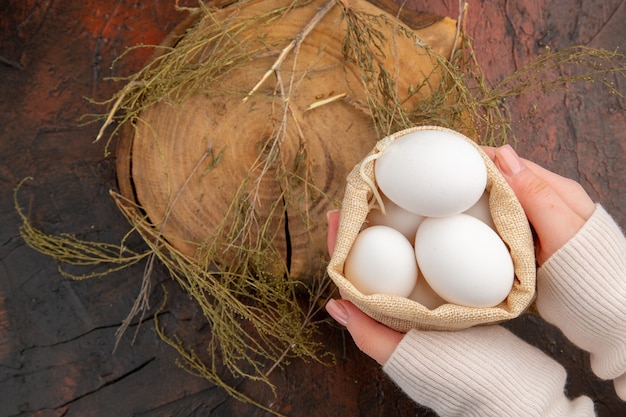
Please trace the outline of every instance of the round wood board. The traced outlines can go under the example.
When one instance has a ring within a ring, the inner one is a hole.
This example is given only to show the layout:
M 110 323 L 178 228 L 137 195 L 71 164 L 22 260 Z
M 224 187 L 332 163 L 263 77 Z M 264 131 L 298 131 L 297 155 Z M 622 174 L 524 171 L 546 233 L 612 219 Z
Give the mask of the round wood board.
M 254 51 L 246 65 L 235 66 L 181 100 L 169 96 L 142 110 L 131 129 L 126 129 L 119 146 L 117 170 L 122 194 L 139 205 L 163 237 L 185 256 L 192 258 L 216 235 L 237 234 L 237 230 L 217 231 L 240 226 L 239 211 L 253 209 L 255 226 L 235 244 L 252 247 L 257 246 L 260 233 L 271 236 L 278 256 L 269 268 L 279 271 L 286 268 L 294 279 L 322 273 L 327 261 L 325 212 L 340 205 L 347 174 L 371 149 L 380 136 L 367 109 L 367 96 L 361 79 L 362 70 L 343 55 L 343 45 L 346 34 L 346 21 L 339 6 L 332 7 L 297 48 L 290 52 L 277 70 L 250 96 L 246 97 L 276 61 L 278 56 L 315 16 L 324 2 L 317 0 L 300 7 L 291 8 L 267 25 L 253 25 L 237 33 L 236 45 Z M 455 21 L 407 16 L 416 30 L 396 21 L 394 16 L 365 1 L 353 1 L 350 7 L 366 16 L 384 16 L 390 23 L 378 27 L 389 41 L 382 46 L 385 66 L 396 77 L 398 96 L 409 106 L 430 93 L 430 85 L 438 82 L 432 57 L 410 37 L 404 35 L 395 25 L 402 25 L 439 54 L 449 57 L 455 38 Z M 187 22 L 175 31 L 198 30 L 215 20 L 227 20 L 236 15 L 239 22 L 268 14 L 290 3 L 283 0 L 261 0 L 216 10 L 211 19 Z M 216 44 L 207 44 L 198 54 L 203 65 L 210 61 L 210 50 Z M 420 85 L 428 76 L 429 82 L 416 94 L 409 96 L 409 87 Z M 179 37 L 169 36 L 174 48 Z

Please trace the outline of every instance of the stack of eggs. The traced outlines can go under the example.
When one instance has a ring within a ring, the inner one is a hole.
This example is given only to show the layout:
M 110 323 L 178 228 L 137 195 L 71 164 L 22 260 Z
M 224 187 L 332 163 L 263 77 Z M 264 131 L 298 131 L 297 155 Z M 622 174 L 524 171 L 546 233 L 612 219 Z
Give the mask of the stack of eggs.
M 419 130 L 398 138 L 388 146 L 375 162 L 374 171 L 376 184 L 381 193 L 381 208 L 370 211 L 364 228 L 357 237 L 344 263 L 344 276 L 363 294 L 389 294 L 412 299 L 430 309 L 449 303 L 470 307 L 493 307 L 504 301 L 511 290 L 514 279 L 514 266 L 508 249 L 496 231 L 491 216 L 486 188 L 487 172 L 480 151 L 463 136 L 447 130 Z

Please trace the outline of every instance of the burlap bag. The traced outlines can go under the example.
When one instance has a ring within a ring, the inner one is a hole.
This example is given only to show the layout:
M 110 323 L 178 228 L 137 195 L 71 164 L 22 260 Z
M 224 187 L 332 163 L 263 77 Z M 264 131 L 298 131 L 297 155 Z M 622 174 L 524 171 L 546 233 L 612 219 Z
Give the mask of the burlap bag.
M 496 323 L 517 317 L 527 309 L 534 300 L 536 278 L 535 259 L 533 241 L 529 224 L 522 208 L 514 193 L 491 160 L 476 143 L 459 133 L 440 127 L 422 126 L 407 129 L 388 136 L 378 142 L 370 153 L 349 173 L 342 207 L 336 245 L 328 267 L 330 277 L 346 297 L 367 314 L 376 320 L 396 330 L 405 332 L 411 329 L 434 330 L 458 330 L 482 324 Z M 447 130 L 462 137 L 476 147 L 483 157 L 488 175 L 486 190 L 490 193 L 489 203 L 491 212 L 497 231 L 510 250 L 514 265 L 515 277 L 513 287 L 507 298 L 497 306 L 489 308 L 475 308 L 449 304 L 445 304 L 433 310 L 428 309 L 417 302 L 401 297 L 383 294 L 363 295 L 343 276 L 344 261 L 368 214 L 374 179 L 375 154 L 381 153 L 396 139 L 406 134 L 422 129 L 434 129 Z

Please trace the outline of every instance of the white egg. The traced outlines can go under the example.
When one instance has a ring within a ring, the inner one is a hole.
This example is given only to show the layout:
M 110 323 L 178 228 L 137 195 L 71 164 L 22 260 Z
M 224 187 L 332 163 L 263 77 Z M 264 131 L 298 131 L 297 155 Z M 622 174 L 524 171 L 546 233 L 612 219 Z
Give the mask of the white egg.
M 514 278 L 514 267 L 509 251 L 497 233 L 480 220 L 465 214 L 458 215 L 442 218 L 428 218 L 422 222 L 417 232 L 415 242 L 415 254 L 422 274 L 434 291 L 450 303 L 471 307 L 494 307 L 505 299 L 511 290 Z
M 433 310 L 447 302 L 433 290 L 425 279 L 418 272 L 418 277 L 417 282 L 412 292 L 408 298 L 412 300 L 417 302 L 430 310 Z
M 360 232 L 351 248 L 344 265 L 344 275 L 362 294 L 369 295 L 377 293 L 395 295 L 408 298 L 415 286 L 418 273 L 414 250 L 410 243 L 398 230 L 385 226 L 371 226 Z
M 400 207 L 385 196 L 381 195 L 385 210 L 385 215 L 379 208 L 375 208 L 370 211 L 367 217 L 366 224 L 370 226 L 382 225 L 391 227 L 399 231 L 413 244 L 418 226 L 425 217 L 411 212 L 410 212 Z
M 470 208 L 463 213 L 473 216 L 486 224 L 495 231 L 496 229 L 491 213 L 491 210 L 489 204 L 489 194 L 486 190 L 479 200 Z
M 438 217 L 449 216 L 463 212 L 475 204 L 485 189 L 487 178 L 486 168 L 482 157 L 477 149 L 459 134 L 446 130 L 420 130 L 405 135 L 393 141 L 381 154 L 374 165 L 376 182 L 384 194 L 398 205 L 406 210 L 428 217 Z

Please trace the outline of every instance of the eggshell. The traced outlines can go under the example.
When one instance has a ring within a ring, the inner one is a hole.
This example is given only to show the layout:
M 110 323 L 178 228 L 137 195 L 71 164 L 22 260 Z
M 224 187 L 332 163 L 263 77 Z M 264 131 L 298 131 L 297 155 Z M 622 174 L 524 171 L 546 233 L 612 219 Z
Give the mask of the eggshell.
M 369 213 L 366 222 L 368 226 L 383 225 L 391 227 L 399 231 L 413 244 L 418 226 L 425 217 L 414 213 L 413 213 L 402 208 L 390 200 L 386 196 L 381 195 L 385 210 L 385 214 L 378 208 L 373 208 Z
M 425 219 L 417 230 L 415 242 L 415 254 L 422 274 L 434 291 L 450 303 L 471 307 L 494 307 L 505 299 L 511 290 L 514 278 L 514 268 L 510 253 L 498 234 L 481 221 L 466 214 L 459 214 L 451 217 Z
M 344 275 L 362 294 L 369 295 L 377 293 L 396 295 L 402 297 L 408 297 L 415 286 L 418 273 L 414 250 L 411 244 L 399 231 L 387 226 L 371 226 L 360 232 L 351 248 L 344 265 Z
M 494 224 L 489 204 L 489 194 L 486 190 L 478 201 L 474 205 L 464 212 L 464 213 L 472 216 L 482 221 L 490 227 L 491 229 L 496 230 L 495 224 Z
M 419 130 L 405 135 L 395 140 L 383 151 L 374 164 L 376 182 L 384 194 L 398 205 L 406 210 L 428 217 L 438 217 L 449 216 L 463 212 L 475 204 L 482 195 L 486 185 L 487 174 L 483 159 L 478 150 L 463 137 L 451 131 L 433 130 Z

